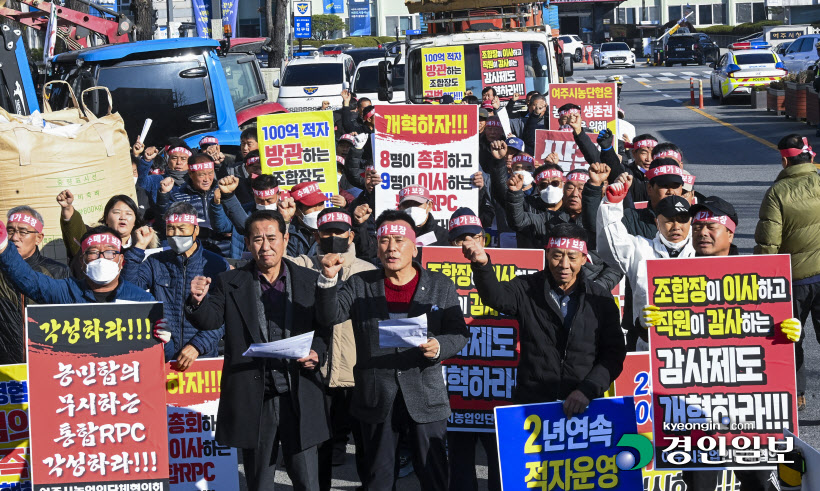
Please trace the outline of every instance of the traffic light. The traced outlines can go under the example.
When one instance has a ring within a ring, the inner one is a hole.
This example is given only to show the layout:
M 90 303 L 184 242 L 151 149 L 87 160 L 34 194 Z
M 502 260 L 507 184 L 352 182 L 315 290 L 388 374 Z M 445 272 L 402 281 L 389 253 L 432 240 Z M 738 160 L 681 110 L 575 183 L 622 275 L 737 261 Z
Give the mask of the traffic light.
M 393 91 L 392 86 L 393 78 L 392 63 L 387 60 L 380 61 L 378 66 L 379 80 L 378 99 L 381 101 L 391 101 L 393 96 Z

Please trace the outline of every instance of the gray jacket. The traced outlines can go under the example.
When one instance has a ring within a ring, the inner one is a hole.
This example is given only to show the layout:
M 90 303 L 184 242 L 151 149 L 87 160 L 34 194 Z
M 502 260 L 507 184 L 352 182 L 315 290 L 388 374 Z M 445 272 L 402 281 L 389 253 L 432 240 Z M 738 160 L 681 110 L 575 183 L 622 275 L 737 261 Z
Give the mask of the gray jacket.
M 358 360 L 353 370 L 355 382 L 350 409 L 351 415 L 364 422 L 374 424 L 384 422 L 399 389 L 412 419 L 417 423 L 428 423 L 447 419 L 450 415 L 449 399 L 442 372 L 441 362 L 457 354 L 466 345 L 468 332 L 453 282 L 441 273 L 431 272 L 417 267 L 421 276 L 409 309 L 408 318 L 427 314 L 428 336 L 437 339 L 440 345 L 440 356 L 434 360 L 427 359 L 418 348 L 379 348 L 378 321 L 390 319 L 384 288 L 385 273 L 382 269 L 355 274 L 342 284 L 329 288 L 317 287 L 315 314 L 318 322 L 333 325 L 352 319 Z

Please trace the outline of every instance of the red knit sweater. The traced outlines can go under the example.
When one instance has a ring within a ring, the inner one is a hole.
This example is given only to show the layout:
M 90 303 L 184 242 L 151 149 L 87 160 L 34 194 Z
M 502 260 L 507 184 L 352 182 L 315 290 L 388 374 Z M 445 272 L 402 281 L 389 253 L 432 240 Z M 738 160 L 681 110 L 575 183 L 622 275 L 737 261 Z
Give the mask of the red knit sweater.
M 387 277 L 384 279 L 385 295 L 388 305 L 388 309 L 389 313 L 407 313 L 412 299 L 418 284 L 419 278 L 417 270 L 414 278 L 405 285 L 396 285 Z

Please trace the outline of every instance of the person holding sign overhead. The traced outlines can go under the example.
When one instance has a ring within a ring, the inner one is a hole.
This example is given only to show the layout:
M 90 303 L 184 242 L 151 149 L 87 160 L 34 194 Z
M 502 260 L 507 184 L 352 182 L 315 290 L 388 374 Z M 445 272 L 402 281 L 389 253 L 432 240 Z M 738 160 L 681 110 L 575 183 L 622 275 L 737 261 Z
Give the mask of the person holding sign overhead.
M 367 472 L 362 478 L 364 487 L 370 491 L 387 491 L 394 488 L 397 450 L 400 434 L 406 430 L 413 453 L 414 469 L 424 490 L 448 490 L 448 468 L 445 444 L 447 420 L 450 415 L 449 399 L 442 375 L 441 361 L 452 357 L 466 345 L 468 332 L 453 281 L 440 273 L 427 271 L 414 261 L 417 253 L 414 220 L 405 212 L 388 209 L 376 219 L 377 237 L 377 253 L 383 268 L 356 274 L 339 286 L 338 276 L 346 261 L 341 254 L 325 254 L 321 261 L 322 271 L 316 282 L 316 316 L 321 324 L 337 324 L 349 319 L 353 322 L 357 361 L 353 371 L 355 383 L 353 390 L 350 412 L 361 424 Z

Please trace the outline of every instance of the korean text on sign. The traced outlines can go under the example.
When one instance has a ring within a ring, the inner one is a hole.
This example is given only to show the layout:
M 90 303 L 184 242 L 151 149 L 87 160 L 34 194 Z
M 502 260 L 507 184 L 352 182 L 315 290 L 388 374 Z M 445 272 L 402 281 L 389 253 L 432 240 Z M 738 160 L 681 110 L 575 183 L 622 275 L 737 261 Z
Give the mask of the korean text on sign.
M 446 94 L 452 96 L 455 102 L 459 102 L 464 98 L 466 87 L 464 51 L 463 46 L 450 46 L 452 47 L 428 48 L 422 48 L 422 86 L 423 94 L 426 99 L 439 99 Z
M 29 400 L 27 376 L 27 366 L 22 364 L 0 366 L 0 489 L 31 489 L 30 472 L 29 426 Z
M 558 108 L 568 103 L 572 103 L 581 107 L 581 114 L 584 126 L 596 132 L 609 128 L 616 136 L 617 108 L 617 89 L 615 83 L 588 83 L 579 84 L 573 83 L 559 84 L 550 84 L 549 97 L 550 128 L 555 129 L 559 128 L 558 119 Z
M 526 93 L 525 84 L 525 69 L 522 42 L 485 45 L 479 46 L 481 65 L 482 87 L 494 87 L 498 98 L 503 99 L 509 99 L 516 93 L 522 95 Z

